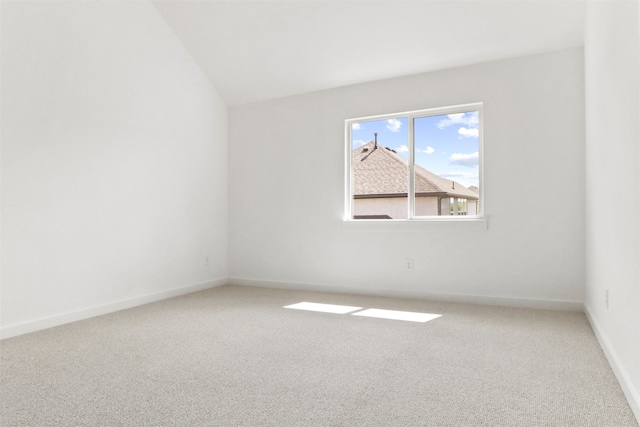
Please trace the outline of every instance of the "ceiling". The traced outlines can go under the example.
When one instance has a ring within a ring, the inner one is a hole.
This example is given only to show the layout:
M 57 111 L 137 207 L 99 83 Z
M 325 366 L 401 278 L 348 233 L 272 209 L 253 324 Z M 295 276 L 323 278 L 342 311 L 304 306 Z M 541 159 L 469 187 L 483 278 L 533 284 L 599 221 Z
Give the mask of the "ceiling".
M 583 46 L 586 3 L 581 0 L 470 0 L 374 1 L 360 0 L 338 1 L 218 1 L 162 0 L 152 2 L 229 105 L 234 105 L 440 69 L 579 46 Z

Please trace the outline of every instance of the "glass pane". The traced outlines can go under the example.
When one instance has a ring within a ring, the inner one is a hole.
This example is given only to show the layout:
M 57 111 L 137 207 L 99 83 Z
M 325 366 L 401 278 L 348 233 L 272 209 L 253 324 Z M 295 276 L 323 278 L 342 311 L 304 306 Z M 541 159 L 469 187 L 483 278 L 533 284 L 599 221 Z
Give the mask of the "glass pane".
M 351 144 L 352 154 L 352 211 L 353 219 L 408 219 L 408 204 L 407 200 L 408 186 L 408 160 L 409 149 L 407 145 L 408 141 L 407 117 L 391 119 L 353 123 Z
M 477 110 L 461 113 L 424 117 L 414 119 L 414 139 L 415 161 L 414 177 L 415 189 L 415 216 L 460 215 L 476 215 L 480 213 L 479 196 L 479 118 Z

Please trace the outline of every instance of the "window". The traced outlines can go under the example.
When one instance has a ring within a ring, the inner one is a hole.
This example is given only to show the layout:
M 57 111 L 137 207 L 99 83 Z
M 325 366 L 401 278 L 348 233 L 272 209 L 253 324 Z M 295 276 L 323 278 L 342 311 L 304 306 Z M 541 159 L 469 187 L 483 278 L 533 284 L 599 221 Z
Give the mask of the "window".
M 346 120 L 347 156 L 347 181 L 346 220 L 390 220 L 481 218 L 482 211 L 482 103 L 465 105 Z

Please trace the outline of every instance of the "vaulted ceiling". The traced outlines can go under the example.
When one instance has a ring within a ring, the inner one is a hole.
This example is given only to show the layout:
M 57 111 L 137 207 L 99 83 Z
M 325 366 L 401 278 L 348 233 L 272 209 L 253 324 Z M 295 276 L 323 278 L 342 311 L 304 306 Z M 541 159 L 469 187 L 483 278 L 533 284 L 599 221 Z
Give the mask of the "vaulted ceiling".
M 229 105 L 233 105 L 446 68 L 579 46 L 583 45 L 586 2 L 581 0 L 511 0 L 507 1 L 473 0 L 372 1 L 362 0 L 338 1 L 216 1 L 162 0 L 153 3 Z

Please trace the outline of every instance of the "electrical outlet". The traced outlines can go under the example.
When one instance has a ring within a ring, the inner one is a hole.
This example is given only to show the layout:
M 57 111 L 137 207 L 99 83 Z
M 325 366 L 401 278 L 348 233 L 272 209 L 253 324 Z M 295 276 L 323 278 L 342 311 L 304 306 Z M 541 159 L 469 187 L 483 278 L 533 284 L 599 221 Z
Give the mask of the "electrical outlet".
M 412 271 L 413 269 L 413 259 L 405 259 L 405 267 L 407 271 Z
M 605 289 L 605 306 L 608 310 L 609 306 L 609 289 Z

